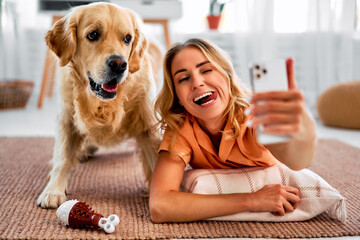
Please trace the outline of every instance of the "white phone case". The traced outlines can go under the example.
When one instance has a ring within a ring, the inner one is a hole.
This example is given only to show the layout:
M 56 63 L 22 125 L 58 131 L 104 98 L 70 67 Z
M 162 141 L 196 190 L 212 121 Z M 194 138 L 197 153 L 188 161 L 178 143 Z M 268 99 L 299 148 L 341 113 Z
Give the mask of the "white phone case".
M 255 63 L 250 66 L 250 77 L 251 85 L 253 92 L 257 92 L 277 90 L 288 90 L 288 83 L 286 69 L 286 64 L 284 60 L 275 60 L 273 61 Z M 290 138 L 287 136 L 279 136 L 262 133 L 258 128 L 257 133 L 258 141 L 263 144 L 267 144 L 287 141 Z
M 275 60 L 273 61 L 265 62 L 252 64 L 250 68 L 251 85 L 253 92 L 258 92 L 276 90 L 288 90 L 288 85 L 286 69 L 286 64 L 284 60 Z

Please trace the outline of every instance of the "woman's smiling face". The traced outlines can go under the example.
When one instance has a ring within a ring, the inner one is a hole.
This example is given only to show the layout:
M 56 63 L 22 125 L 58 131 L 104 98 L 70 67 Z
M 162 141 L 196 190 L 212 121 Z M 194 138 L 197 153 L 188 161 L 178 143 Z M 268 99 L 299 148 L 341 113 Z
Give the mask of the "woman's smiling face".
M 191 114 L 197 118 L 205 121 L 212 120 L 216 120 L 221 117 L 229 102 L 229 90 L 228 79 L 220 72 L 215 68 L 200 50 L 194 47 L 185 47 L 176 54 L 171 64 L 171 74 L 173 78 L 176 93 L 179 103 Z

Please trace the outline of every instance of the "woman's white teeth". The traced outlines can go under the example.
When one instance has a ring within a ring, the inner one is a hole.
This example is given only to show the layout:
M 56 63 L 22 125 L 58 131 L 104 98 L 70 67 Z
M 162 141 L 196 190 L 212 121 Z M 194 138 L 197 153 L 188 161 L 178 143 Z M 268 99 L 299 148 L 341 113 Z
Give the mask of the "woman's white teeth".
M 193 101 L 195 102 L 205 97 L 207 97 L 213 94 L 211 92 L 207 92 L 209 93 L 206 93 L 200 96 L 195 98 Z

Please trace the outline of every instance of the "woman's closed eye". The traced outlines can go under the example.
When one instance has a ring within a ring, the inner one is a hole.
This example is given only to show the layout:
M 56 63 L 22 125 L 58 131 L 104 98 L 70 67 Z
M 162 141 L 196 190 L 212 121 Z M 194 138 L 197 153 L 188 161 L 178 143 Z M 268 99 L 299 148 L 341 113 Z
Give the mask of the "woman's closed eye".
M 206 70 L 202 70 L 201 73 L 204 74 L 212 71 L 212 69 L 204 69 Z
M 189 77 L 188 76 L 180 78 L 178 82 L 180 83 L 189 79 Z

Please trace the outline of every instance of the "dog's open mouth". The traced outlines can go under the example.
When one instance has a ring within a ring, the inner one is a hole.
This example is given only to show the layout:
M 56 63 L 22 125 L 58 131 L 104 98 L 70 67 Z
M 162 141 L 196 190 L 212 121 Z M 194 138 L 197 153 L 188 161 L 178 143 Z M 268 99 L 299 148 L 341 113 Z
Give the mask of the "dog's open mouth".
M 118 80 L 115 78 L 109 82 L 105 84 L 99 84 L 94 81 L 90 75 L 88 77 L 90 84 L 90 88 L 96 96 L 100 97 L 101 99 L 106 100 L 112 99 L 116 97 L 116 92 L 118 85 Z
M 198 105 L 204 105 L 208 104 L 212 102 L 216 99 L 218 94 L 216 93 L 218 92 L 208 92 L 204 94 L 203 94 L 200 96 L 197 97 L 192 101 Z
M 112 92 L 116 91 L 118 86 L 117 83 L 116 79 L 113 79 L 113 80 L 106 84 L 101 85 L 102 89 L 103 89 L 108 92 Z

